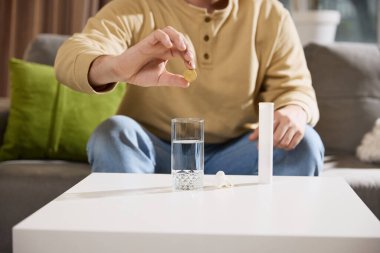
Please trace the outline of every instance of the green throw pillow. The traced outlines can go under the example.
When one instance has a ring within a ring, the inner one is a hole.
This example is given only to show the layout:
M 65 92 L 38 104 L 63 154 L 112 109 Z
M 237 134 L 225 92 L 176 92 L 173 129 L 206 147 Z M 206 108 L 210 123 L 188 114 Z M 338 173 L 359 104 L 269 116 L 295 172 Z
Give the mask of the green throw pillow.
M 12 59 L 9 64 L 10 68 L 11 90 L 11 104 L 9 117 L 3 145 L 0 149 L 0 160 L 31 159 L 57 159 L 77 161 L 87 161 L 86 144 L 93 130 L 105 119 L 115 114 L 126 89 L 126 85 L 118 85 L 114 91 L 104 94 L 88 94 L 80 93 L 58 83 L 55 76 L 53 67 L 45 65 L 30 63 L 20 60 Z

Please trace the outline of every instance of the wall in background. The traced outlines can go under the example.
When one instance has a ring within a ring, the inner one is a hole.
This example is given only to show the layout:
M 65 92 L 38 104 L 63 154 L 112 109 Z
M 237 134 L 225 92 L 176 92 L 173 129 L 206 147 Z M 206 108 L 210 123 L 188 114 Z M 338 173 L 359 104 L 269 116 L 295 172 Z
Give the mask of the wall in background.
M 373 43 L 380 42 L 380 23 L 379 18 L 380 9 L 379 11 L 380 0 L 319 0 L 318 9 L 330 9 L 337 10 L 342 14 L 342 19 L 337 31 L 336 40 L 339 41 L 368 42 Z M 289 10 L 294 0 L 280 0 Z M 307 2 L 312 0 L 303 0 Z
M 378 26 L 377 24 L 378 28 L 378 32 L 377 30 L 378 36 L 378 43 L 380 47 L 380 16 L 379 18 L 380 12 L 380 1 L 378 1 L 378 9 L 377 14 L 378 12 L 378 19 L 377 17 L 378 21 Z
M 38 33 L 70 34 L 81 31 L 88 18 L 93 15 L 105 4 L 111 0 L 17 0 L 0 0 L 0 23 L 2 27 L 0 37 L 0 97 L 5 97 L 9 95 L 8 70 L 8 60 L 12 57 L 22 58 L 27 45 Z

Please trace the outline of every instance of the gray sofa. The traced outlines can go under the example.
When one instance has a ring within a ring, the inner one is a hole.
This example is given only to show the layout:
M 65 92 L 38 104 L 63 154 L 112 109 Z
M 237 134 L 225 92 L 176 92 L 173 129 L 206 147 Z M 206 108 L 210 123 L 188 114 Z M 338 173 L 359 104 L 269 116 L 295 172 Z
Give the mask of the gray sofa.
M 376 118 L 380 117 L 380 55 L 379 50 L 375 45 L 355 44 L 336 44 L 329 46 L 308 45 L 305 49 L 307 60 L 312 74 L 321 112 L 321 119 L 316 128 L 321 135 L 326 147 L 326 155 L 325 169 L 322 176 L 340 176 L 345 178 L 355 191 L 380 220 L 380 165 L 360 162 L 355 156 L 355 150 L 364 134 L 371 129 Z M 65 161 L 52 161 L 44 160 L 38 161 L 19 160 L 0 163 L 0 252 L 11 252 L 11 227 L 32 213 L 82 179 L 90 173 L 89 165 L 84 163 L 76 163 Z M 27 51 L 24 58 L 29 61 L 52 65 L 54 60 L 56 50 L 66 37 L 46 34 L 39 36 L 32 42 Z M 9 100 L 0 98 L 0 144 L 4 133 L 9 106 Z

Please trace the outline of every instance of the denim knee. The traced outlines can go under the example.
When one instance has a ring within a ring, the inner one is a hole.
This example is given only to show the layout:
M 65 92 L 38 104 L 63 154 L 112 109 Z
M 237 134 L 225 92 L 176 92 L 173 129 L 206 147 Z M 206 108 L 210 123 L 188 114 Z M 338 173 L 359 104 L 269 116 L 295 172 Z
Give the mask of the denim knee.
M 113 116 L 108 119 L 104 121 L 94 130 L 88 143 L 87 144 L 87 148 L 88 152 L 94 144 L 99 149 L 104 149 L 105 153 L 109 149 L 108 145 L 112 145 L 117 143 L 120 139 L 122 133 L 127 137 L 135 138 L 136 133 L 136 129 L 140 128 L 137 122 L 130 118 L 125 116 L 117 115 L 118 116 Z
M 151 173 L 154 167 L 154 150 L 150 139 L 143 128 L 134 120 L 128 117 L 117 115 L 119 116 L 114 116 L 101 123 L 95 130 L 89 140 L 87 146 L 88 159 L 93 171 L 100 172 L 136 172 Z
M 311 170 L 306 173 L 310 175 L 318 176 L 323 169 L 324 151 L 324 146 L 320 137 L 318 133 L 311 127 L 307 126 L 305 130 L 305 134 L 303 139 L 296 148 L 302 151 L 303 158 L 308 162 L 304 165 L 308 164 L 310 166 L 304 166 Z
M 105 133 L 109 135 L 108 137 L 112 138 L 112 137 L 116 136 L 116 137 L 123 131 L 129 135 L 133 135 L 137 132 L 135 131 L 141 128 L 141 127 L 136 121 L 129 117 L 120 115 L 116 115 L 111 117 L 103 122 L 98 126 L 94 132 L 95 136 L 98 132 L 104 135 Z

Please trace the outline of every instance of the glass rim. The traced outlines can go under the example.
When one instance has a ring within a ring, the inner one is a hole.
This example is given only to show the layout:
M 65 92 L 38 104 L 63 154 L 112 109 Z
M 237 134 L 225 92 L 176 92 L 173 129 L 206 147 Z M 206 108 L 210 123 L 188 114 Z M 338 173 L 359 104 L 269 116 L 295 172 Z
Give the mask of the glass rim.
M 170 121 L 173 123 L 204 123 L 204 119 L 200 118 L 195 118 L 192 117 L 188 118 L 174 118 Z

